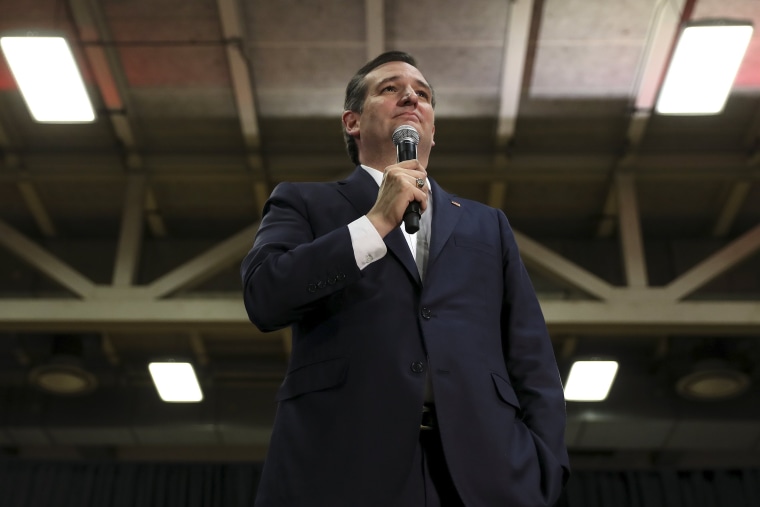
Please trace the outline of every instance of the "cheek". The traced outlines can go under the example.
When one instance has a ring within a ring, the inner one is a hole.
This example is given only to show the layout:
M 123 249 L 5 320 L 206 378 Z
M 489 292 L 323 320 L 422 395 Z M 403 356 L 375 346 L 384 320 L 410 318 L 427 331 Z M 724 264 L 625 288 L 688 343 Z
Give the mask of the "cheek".
M 369 112 L 369 116 L 376 118 L 387 116 L 393 111 L 394 105 L 384 102 L 374 103 L 370 108 L 365 110 L 364 114 L 367 115 Z

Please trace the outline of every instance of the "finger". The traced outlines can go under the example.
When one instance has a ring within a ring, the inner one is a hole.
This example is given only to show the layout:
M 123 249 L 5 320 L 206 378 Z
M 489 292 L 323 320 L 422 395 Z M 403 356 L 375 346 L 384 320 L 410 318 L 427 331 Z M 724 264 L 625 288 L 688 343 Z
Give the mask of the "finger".
M 424 166 L 416 159 L 400 162 L 386 168 L 386 171 L 390 170 L 393 168 L 400 168 L 405 170 L 418 171 L 422 172 L 422 173 L 426 174 L 426 170 Z
M 419 189 L 415 188 L 413 192 L 413 201 L 419 202 L 421 206 L 421 210 L 424 212 L 427 208 L 428 200 L 428 192 L 424 189 Z

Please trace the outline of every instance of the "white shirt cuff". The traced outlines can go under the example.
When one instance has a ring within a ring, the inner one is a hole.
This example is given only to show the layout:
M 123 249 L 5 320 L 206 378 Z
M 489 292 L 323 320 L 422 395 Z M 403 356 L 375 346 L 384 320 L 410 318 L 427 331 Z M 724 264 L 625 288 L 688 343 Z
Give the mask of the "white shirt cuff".
M 370 221 L 365 215 L 354 221 L 348 224 L 349 231 L 356 262 L 360 270 L 364 269 L 368 265 L 384 257 L 387 252 L 387 248 L 382 238 Z

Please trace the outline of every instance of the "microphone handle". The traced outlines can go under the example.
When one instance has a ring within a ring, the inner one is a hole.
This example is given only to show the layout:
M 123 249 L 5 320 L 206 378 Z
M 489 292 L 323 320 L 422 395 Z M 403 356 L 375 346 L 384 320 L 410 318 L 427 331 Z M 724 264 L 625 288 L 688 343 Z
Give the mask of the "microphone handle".
M 413 234 L 419 231 L 421 214 L 420 207 L 420 203 L 417 201 L 412 201 L 408 205 L 403 218 L 404 222 L 405 229 L 408 234 Z
M 412 234 L 418 232 L 421 215 L 420 203 L 417 201 L 411 201 L 405 210 L 403 219 L 406 232 Z M 417 146 L 414 142 L 402 141 L 397 146 L 397 161 L 400 162 L 417 158 Z

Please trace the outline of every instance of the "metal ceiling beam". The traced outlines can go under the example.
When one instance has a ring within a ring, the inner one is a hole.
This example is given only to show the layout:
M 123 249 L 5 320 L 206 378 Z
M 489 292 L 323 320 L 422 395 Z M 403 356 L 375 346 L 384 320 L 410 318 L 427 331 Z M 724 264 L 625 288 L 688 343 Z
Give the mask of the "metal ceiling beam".
M 258 123 L 256 105 L 248 60 L 244 52 L 244 46 L 246 39 L 242 22 L 244 18 L 238 0 L 216 0 L 220 16 L 220 21 L 224 39 L 228 41 L 235 41 L 226 46 L 226 51 L 241 129 L 245 145 L 251 149 L 256 150 L 260 149 L 260 131 Z
M 613 171 L 613 177 L 604 202 L 602 216 L 597 227 L 597 238 L 611 237 L 617 224 L 616 218 L 618 210 L 615 177 L 620 170 L 631 168 L 639 146 L 643 138 L 654 108 L 661 83 L 669 61 L 672 48 L 679 32 L 681 21 L 690 0 L 660 0 L 654 7 L 648 36 L 632 92 L 634 99 L 633 110 L 626 133 L 624 152 L 616 162 Z
M 614 156 L 606 153 L 581 154 L 570 152 L 549 153 L 516 153 L 509 161 L 509 171 L 495 172 L 495 156 L 485 153 L 472 154 L 448 153 L 436 159 L 436 175 L 450 178 L 504 181 L 519 179 L 555 178 L 565 176 L 575 179 L 610 178 L 610 166 L 616 162 Z M 692 181 L 704 178 L 715 178 L 728 182 L 744 177 L 756 183 L 760 178 L 760 170 L 747 171 L 747 158 L 744 152 L 723 152 L 702 154 L 674 153 L 639 154 L 625 169 L 635 171 L 637 178 L 669 180 L 680 179 Z M 143 156 L 150 169 L 150 181 L 173 182 L 204 181 L 250 181 L 252 176 L 241 167 L 244 162 L 238 153 L 221 153 L 173 154 L 156 154 Z M 111 158 L 95 152 L 74 154 L 69 151 L 50 150 L 43 153 L 24 153 L 26 174 L 36 182 L 85 181 L 90 182 L 123 181 L 124 174 Z M 301 154 L 273 153 L 268 156 L 270 170 L 279 177 L 286 176 L 290 179 L 302 177 L 306 181 L 314 180 L 314 171 L 322 171 L 334 178 L 345 177 L 350 171 L 345 154 L 305 153 Z M 24 178 L 16 172 L 0 170 L 0 182 L 17 182 Z
M 44 330 L 69 331 L 97 330 L 101 331 L 152 330 L 191 332 L 201 330 L 238 330 L 258 337 L 258 332 L 248 319 L 242 303 L 242 295 L 236 294 L 223 298 L 207 298 L 152 300 L 120 300 L 3 299 L 0 308 L 0 329 L 18 331 Z M 749 333 L 756 336 L 760 323 L 760 302 L 754 301 L 741 302 L 691 301 L 681 302 L 665 301 L 662 290 L 648 289 L 638 293 L 636 298 L 615 297 L 612 301 L 562 301 L 540 298 L 540 303 L 548 325 L 553 332 L 634 334 L 644 336 L 658 335 L 664 333 Z
M 11 170 L 17 177 L 17 186 L 27 208 L 34 220 L 40 232 L 46 237 L 56 237 L 56 230 L 52 220 L 40 197 L 36 187 L 33 182 L 28 179 L 28 173 L 25 168 L 20 156 L 15 152 L 11 139 L 1 121 L 0 123 L 0 150 L 4 154 L 3 161 L 6 168 Z
M 84 51 L 104 105 L 115 134 L 129 152 L 135 150 L 136 142 L 133 127 L 127 115 L 131 109 L 127 104 L 128 100 L 126 79 L 121 70 L 117 51 L 114 47 L 96 44 L 102 42 L 110 42 L 112 38 L 99 3 L 88 0 L 69 0 L 74 23 L 78 30 L 81 42 L 86 43 Z
M 52 219 L 41 199 L 36 185 L 30 181 L 26 180 L 20 180 L 17 184 L 27 208 L 31 213 L 38 228 L 44 237 L 52 238 L 57 236 L 57 232 Z
M 605 300 L 611 297 L 614 288 L 605 281 L 521 233 L 514 231 L 515 238 L 518 244 L 522 258 L 526 264 L 547 274 L 551 277 L 573 286 L 594 297 Z
M 660 0 L 654 7 L 642 63 L 637 74 L 638 80 L 635 86 L 635 111 L 653 111 L 660 87 L 665 74 L 675 42 L 678 36 L 682 21 L 690 12 L 693 7 L 694 0 Z
M 22 330 L 93 330 L 112 331 L 130 329 L 141 330 L 159 328 L 166 330 L 190 331 L 203 329 L 203 324 L 220 331 L 225 325 L 254 327 L 249 322 L 240 297 L 154 300 L 146 298 L 113 300 L 105 297 L 97 300 L 85 301 L 62 299 L 15 299 L 3 298 L 0 307 L 0 328 Z
M 662 298 L 657 296 L 659 291 L 651 289 L 652 299 L 646 299 L 648 291 L 640 293 L 641 298 L 634 300 L 626 300 L 622 298 L 613 302 L 568 301 L 541 301 L 541 306 L 547 322 L 554 332 L 603 333 L 646 335 L 657 335 L 661 333 L 686 333 L 700 335 L 719 333 L 746 333 L 756 336 L 760 321 L 760 303 L 755 301 L 749 302 L 663 302 Z
M 713 237 L 721 238 L 728 235 L 736 219 L 741 208 L 744 204 L 752 186 L 752 182 L 749 177 L 740 179 L 733 184 L 728 192 L 728 196 L 715 223 L 712 232 Z M 749 154 L 747 161 L 747 169 L 748 173 L 760 166 L 760 108 L 758 108 L 745 136 L 744 142 Z
M 142 244 L 143 230 L 143 215 L 145 200 L 146 176 L 132 173 L 128 178 L 124 201 L 119 240 L 116 254 L 112 285 L 119 287 L 132 286 L 138 266 Z
M 140 241 L 130 237 L 120 242 L 117 264 L 114 273 L 114 284 L 110 286 L 97 285 L 77 271 L 0 219 L 0 244 L 29 264 L 69 290 L 85 299 L 93 298 L 116 302 L 127 299 L 150 300 L 162 297 L 197 283 L 213 275 L 233 262 L 239 262 L 250 249 L 259 224 L 255 223 L 170 272 L 159 278 L 149 285 L 130 288 L 139 250 L 135 245 Z M 138 179 L 133 181 L 131 201 L 135 203 L 141 203 L 140 187 L 142 182 Z M 124 229 L 134 230 L 135 218 L 124 218 L 133 224 Z
M 166 237 L 167 233 L 165 223 L 160 213 L 155 195 L 152 189 L 148 187 L 145 193 L 145 214 L 147 223 L 154 237 L 162 238 Z
M 253 240 L 259 226 L 258 222 L 248 227 L 170 272 L 162 276 L 146 287 L 146 295 L 151 298 L 162 298 L 170 294 L 200 282 L 227 267 L 234 262 L 240 262 L 253 244 Z
M 129 152 L 135 151 L 137 144 L 134 127 L 128 114 L 133 111 L 127 91 L 128 87 L 126 78 L 121 67 L 117 50 L 114 46 L 99 43 L 112 42 L 112 37 L 99 2 L 88 0 L 69 0 L 73 20 L 78 30 L 81 42 L 85 44 L 84 51 L 110 121 L 116 135 L 120 141 Z
M 674 300 L 680 300 L 711 281 L 723 273 L 734 267 L 747 258 L 760 250 L 760 224 L 756 226 L 717 252 L 701 262 L 669 284 L 665 289 L 668 297 Z
M 728 235 L 751 188 L 752 184 L 750 180 L 740 180 L 731 185 L 728 197 L 724 203 L 712 231 L 712 236 L 716 238 L 722 238 Z
M 80 40 L 84 43 L 84 51 L 96 83 L 107 114 L 115 135 L 126 151 L 124 165 L 127 170 L 139 173 L 143 172 L 145 163 L 139 151 L 139 132 L 132 118 L 134 108 L 130 99 L 128 82 L 120 62 L 117 47 L 105 44 L 113 40 L 100 2 L 89 0 L 69 0 L 74 23 L 79 31 Z M 154 213 L 149 225 L 154 236 L 160 236 L 165 227 L 160 216 Z M 126 232 L 122 231 L 122 237 Z
M 620 237 L 624 270 L 628 287 L 647 287 L 648 279 L 639 212 L 634 179 L 631 173 L 617 173 L 616 186 L 618 196 Z
M 499 109 L 495 137 L 495 153 L 492 167 L 493 174 L 497 178 L 505 173 L 510 163 L 507 151 L 514 136 L 522 90 L 534 4 L 533 0 L 514 0 L 508 3 L 508 15 L 507 26 L 505 34 L 499 99 Z M 492 208 L 503 209 L 507 186 L 505 182 L 496 179 L 490 185 L 488 203 Z
M 1 221 L 0 238 L 6 247 L 74 292 L 89 299 L 84 301 L 65 299 L 3 299 L 0 308 L 0 329 L 98 329 L 105 332 L 126 327 L 169 327 L 175 329 L 194 329 L 199 325 L 224 325 L 236 327 L 248 325 L 238 294 L 225 298 L 171 299 L 160 301 L 154 299 L 185 287 L 239 259 L 249 247 L 257 228 L 255 224 L 146 287 L 114 287 L 96 286 L 56 258 Z M 760 224 L 742 237 L 707 259 L 665 288 L 615 287 L 517 232 L 516 237 L 526 263 L 536 266 L 604 301 L 600 302 L 541 300 L 549 325 L 556 329 L 577 332 L 623 331 L 627 328 L 654 333 L 673 332 L 731 331 L 756 330 L 760 322 L 760 302 L 682 302 L 676 301 L 760 249 Z
M 608 188 L 601 216 L 597 225 L 596 232 L 596 238 L 606 238 L 611 236 L 615 230 L 618 220 L 618 203 L 617 199 L 618 195 L 613 185 Z
M 365 21 L 367 37 L 366 45 L 367 49 L 366 57 L 367 61 L 371 60 L 385 51 L 385 25 L 384 0 L 365 0 Z
M 96 287 L 93 282 L 49 252 L 0 219 L 0 244 L 26 262 L 50 278 L 75 294 L 83 298 L 91 297 Z
M 245 51 L 246 40 L 243 13 L 238 0 L 217 0 L 217 4 L 223 36 L 225 40 L 229 41 L 225 48 L 240 126 L 244 144 L 247 150 L 247 166 L 253 178 L 253 191 L 257 204 L 257 209 L 262 209 L 270 191 L 267 179 L 265 164 L 260 152 L 261 142 L 257 108 L 249 59 Z
M 505 37 L 500 89 L 500 102 L 496 138 L 496 147 L 501 150 L 506 149 L 514 135 L 516 122 L 518 115 L 520 101 L 533 12 L 533 0 L 514 0 L 508 3 L 509 7 L 508 22 Z

